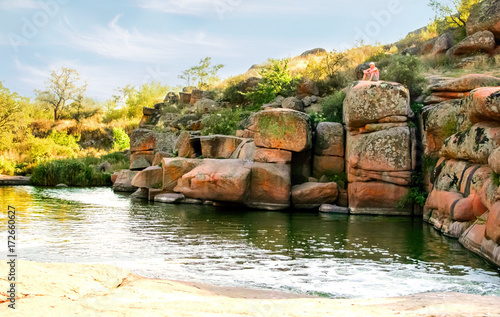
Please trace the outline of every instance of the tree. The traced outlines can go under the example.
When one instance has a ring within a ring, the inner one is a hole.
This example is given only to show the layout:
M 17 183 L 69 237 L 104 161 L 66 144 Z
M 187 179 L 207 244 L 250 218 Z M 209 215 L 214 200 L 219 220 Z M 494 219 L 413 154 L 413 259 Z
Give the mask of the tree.
M 262 79 L 254 90 L 245 94 L 246 98 L 255 105 L 260 105 L 260 106 L 273 100 L 279 95 L 286 97 L 295 94 L 300 78 L 299 76 L 291 76 L 289 68 L 289 59 L 284 59 L 280 60 L 274 59 L 269 59 L 267 64 L 260 70 L 258 72 Z
M 76 70 L 64 67 L 62 67 L 59 71 L 55 70 L 51 73 L 49 81 L 46 82 L 46 90 L 43 91 L 35 90 L 37 100 L 53 108 L 54 116 L 55 121 L 59 120 L 69 101 L 75 101 L 79 96 L 83 96 L 87 88 L 87 84 L 80 85 L 80 76 Z
M 119 90 L 123 97 L 119 98 L 115 98 L 115 105 L 120 99 L 124 100 L 125 105 L 124 106 L 128 118 L 141 118 L 143 114 L 143 107 L 153 107 L 155 104 L 160 103 L 164 100 L 165 96 L 172 89 L 168 85 L 164 85 L 159 82 L 152 82 L 150 83 L 146 83 L 137 88 L 133 86 L 129 85 Z
M 86 97 L 82 95 L 79 95 L 74 98 L 73 102 L 69 105 L 70 113 L 71 118 L 75 120 L 79 123 L 84 119 L 90 118 L 97 114 L 102 110 L 101 108 L 94 99 Z
M 179 79 L 183 79 L 185 82 L 186 86 L 188 86 L 188 87 L 193 85 L 193 80 L 195 80 L 196 73 L 196 69 L 194 69 L 198 66 L 195 66 L 185 70 L 179 75 L 178 76 Z
M 218 82 L 220 79 L 217 72 L 225 66 L 221 64 L 212 65 L 211 57 L 207 57 L 200 60 L 199 65 L 195 66 L 183 71 L 181 75 L 178 76 L 178 78 L 183 79 L 186 83 L 187 86 L 196 85 L 200 89 L 208 89 L 212 88 L 214 84 Z
M 314 81 L 318 81 L 327 78 L 333 78 L 339 73 L 342 68 L 346 66 L 347 60 L 346 53 L 333 50 L 331 52 L 327 52 L 323 53 L 318 56 L 319 60 L 315 58 L 311 59 L 308 63 L 306 70 L 306 76 Z
M 16 120 L 16 115 L 20 113 L 22 109 L 20 102 L 20 96 L 16 93 L 11 93 L 10 90 L 3 86 L 2 82 L 0 82 L 0 131 L 11 129 L 14 127 Z
M 456 27 L 464 27 L 470 13 L 470 9 L 473 5 L 478 3 L 483 0 L 444 0 L 440 1 L 436 0 L 430 0 L 429 5 L 436 13 L 436 20 L 440 21 L 444 21 L 446 29 Z

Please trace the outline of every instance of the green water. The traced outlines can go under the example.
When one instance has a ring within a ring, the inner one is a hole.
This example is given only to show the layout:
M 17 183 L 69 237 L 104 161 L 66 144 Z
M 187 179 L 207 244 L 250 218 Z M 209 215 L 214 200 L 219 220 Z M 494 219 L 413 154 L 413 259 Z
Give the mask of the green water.
M 250 287 L 345 298 L 397 296 L 424 292 L 449 291 L 500 296 L 500 272 L 461 246 L 458 241 L 441 236 L 431 227 L 419 220 L 410 218 L 332 215 L 315 213 L 267 212 L 220 209 L 204 206 L 159 204 L 133 200 L 127 195 L 114 193 L 108 188 L 91 189 L 16 187 L 0 187 L 1 209 L 6 210 L 8 205 L 16 207 L 18 214 L 18 254 L 20 258 L 36 261 L 49 262 L 106 263 L 120 266 L 147 277 L 204 282 L 218 285 Z M 6 211 L 1 215 L 1 235 L 5 247 L 0 249 L 0 258 L 6 259 Z

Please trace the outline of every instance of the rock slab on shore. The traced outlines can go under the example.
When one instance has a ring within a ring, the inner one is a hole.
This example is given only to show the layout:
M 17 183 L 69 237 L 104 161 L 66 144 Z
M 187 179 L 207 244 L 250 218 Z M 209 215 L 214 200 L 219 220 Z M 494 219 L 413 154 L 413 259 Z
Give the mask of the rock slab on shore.
M 145 278 L 113 266 L 100 264 L 74 264 L 42 263 L 18 261 L 19 269 L 16 305 L 16 313 L 25 316 L 67 316 L 72 315 L 95 316 L 210 316 L 220 315 L 235 316 L 331 316 L 333 312 L 337 316 L 496 316 L 500 310 L 500 302 L 497 297 L 470 295 L 455 293 L 430 293 L 394 298 L 362 299 L 330 299 L 278 292 L 214 286 L 195 283 L 187 283 Z M 6 277 L 0 277 L 0 315 L 12 314 L 7 297 L 8 283 Z M 8 266 L 6 261 L 0 261 L 0 271 L 7 272 Z

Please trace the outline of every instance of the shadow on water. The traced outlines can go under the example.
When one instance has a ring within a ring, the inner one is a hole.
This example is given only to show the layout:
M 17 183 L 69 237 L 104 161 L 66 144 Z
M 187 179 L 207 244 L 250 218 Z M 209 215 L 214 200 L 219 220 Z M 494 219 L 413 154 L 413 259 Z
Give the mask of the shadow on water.
M 297 212 L 268 212 L 245 210 L 216 209 L 208 206 L 187 205 L 168 205 L 135 201 L 131 204 L 131 216 L 141 221 L 141 226 L 132 229 L 139 232 L 170 232 L 173 226 L 177 226 L 176 234 L 183 236 L 203 236 L 226 240 L 242 241 L 249 245 L 294 258 L 298 257 L 311 258 L 326 256 L 333 254 L 340 258 L 358 257 L 379 262 L 389 254 L 396 257 L 403 263 L 414 263 L 418 261 L 433 262 L 447 266 L 466 265 L 477 267 L 489 266 L 486 262 L 461 246 L 458 241 L 441 235 L 430 226 L 417 218 L 352 215 L 318 214 L 314 212 L 305 213 Z

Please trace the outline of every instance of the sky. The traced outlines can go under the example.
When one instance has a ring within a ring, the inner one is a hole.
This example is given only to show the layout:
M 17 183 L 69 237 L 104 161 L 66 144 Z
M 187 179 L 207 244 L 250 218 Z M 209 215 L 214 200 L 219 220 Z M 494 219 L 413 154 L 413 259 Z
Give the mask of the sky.
M 177 77 L 182 71 L 197 64 L 203 57 L 212 57 L 213 62 L 226 65 L 219 73 L 224 78 L 244 73 L 254 64 L 259 64 L 270 58 L 283 58 L 296 56 L 309 49 L 320 47 L 329 50 L 350 48 L 361 38 L 367 44 L 396 42 L 410 32 L 426 25 L 434 15 L 424 0 L 198 0 L 0 0 L 0 79 L 7 88 L 24 96 L 34 97 L 34 89 L 43 89 L 51 71 L 64 66 L 75 69 L 88 84 L 87 95 L 102 101 L 116 94 L 116 88 L 156 81 L 173 86 L 185 84 Z

